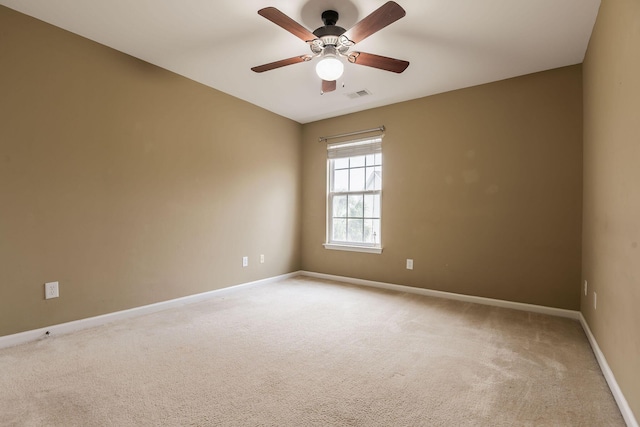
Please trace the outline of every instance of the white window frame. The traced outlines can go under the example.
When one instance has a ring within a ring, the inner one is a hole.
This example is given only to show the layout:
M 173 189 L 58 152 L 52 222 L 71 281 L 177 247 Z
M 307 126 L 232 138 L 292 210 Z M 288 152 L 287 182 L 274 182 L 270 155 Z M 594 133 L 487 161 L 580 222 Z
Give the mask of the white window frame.
M 326 249 L 382 254 L 382 182 L 379 189 L 367 190 L 366 187 L 360 191 L 333 191 L 333 180 L 335 175 L 334 164 L 334 160 L 376 154 L 382 155 L 382 135 L 374 137 L 341 142 L 327 145 L 327 186 L 326 239 L 324 245 Z M 379 211 L 380 230 L 375 243 L 366 243 L 347 241 L 333 241 L 333 201 L 334 197 L 349 195 L 349 194 L 366 195 L 379 195 L 380 204 Z M 384 163 L 381 159 L 380 167 L 383 168 Z

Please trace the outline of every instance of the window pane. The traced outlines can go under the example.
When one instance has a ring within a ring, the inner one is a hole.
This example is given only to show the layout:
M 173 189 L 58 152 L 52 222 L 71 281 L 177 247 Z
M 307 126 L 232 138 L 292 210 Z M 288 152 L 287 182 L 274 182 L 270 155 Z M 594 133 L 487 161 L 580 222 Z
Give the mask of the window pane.
M 366 167 L 366 190 L 381 190 L 381 167 Z
M 364 198 L 364 215 L 362 215 L 366 218 L 370 218 L 374 217 L 374 198 L 380 196 L 374 195 L 365 195 Z
M 372 217 L 375 218 L 379 218 L 381 217 L 380 200 L 380 196 L 378 193 L 377 195 L 373 195 L 373 212 Z
M 350 165 L 351 168 L 365 166 L 365 156 L 359 156 L 355 157 L 351 157 L 350 160 L 351 160 Z
M 380 227 L 380 221 L 379 219 L 375 219 L 373 220 L 372 221 L 373 239 L 373 243 L 378 244 L 380 244 L 380 232 L 381 234 Z
M 375 163 L 375 155 L 371 154 L 366 156 L 366 166 L 373 166 Z
M 374 167 L 367 167 L 365 170 L 365 186 L 366 190 L 370 190 L 374 189 L 375 183 Z
M 347 196 L 333 196 L 333 217 L 346 218 L 347 214 Z
M 348 216 L 350 217 L 363 218 L 363 195 L 359 194 L 360 195 L 348 195 L 348 204 L 349 212 Z
M 363 220 L 359 219 L 348 219 L 348 241 L 352 242 L 361 243 L 363 242 Z
M 346 241 L 347 219 L 332 219 L 332 241 Z
M 334 164 L 334 169 L 345 169 L 349 167 L 349 158 L 339 158 L 333 160 Z
M 377 231 L 374 226 L 374 219 L 364 219 L 364 242 L 367 243 L 373 244 L 377 243 L 378 235 Z
M 349 177 L 349 169 L 339 170 L 334 171 L 334 175 L 333 186 L 334 186 L 333 191 L 337 192 L 341 192 L 348 191 Z
M 365 186 L 365 168 L 359 168 L 355 169 L 349 169 L 350 175 L 350 186 L 349 191 L 360 191 L 364 190 Z
M 382 163 L 382 155 L 381 153 L 377 153 L 376 155 L 375 153 L 375 164 L 377 165 L 381 165 Z

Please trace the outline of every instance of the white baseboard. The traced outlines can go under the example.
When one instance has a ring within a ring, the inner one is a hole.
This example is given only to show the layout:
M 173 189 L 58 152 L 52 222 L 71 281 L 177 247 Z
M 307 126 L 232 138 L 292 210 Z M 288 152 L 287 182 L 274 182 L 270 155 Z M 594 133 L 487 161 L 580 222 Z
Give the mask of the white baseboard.
M 170 300 L 88 318 L 50 326 L 5 336 L 0 337 L 0 349 L 9 347 L 45 338 L 51 336 L 64 334 L 103 325 L 114 321 L 152 313 L 164 310 L 210 299 L 226 293 L 257 286 L 265 285 L 289 278 L 299 276 L 300 272 L 294 272 L 286 274 L 251 282 Z
M 623 394 L 618 385 L 616 380 L 587 323 L 581 312 L 529 304 L 465 295 L 406 286 L 326 274 L 304 271 L 299 272 L 305 276 L 354 284 L 435 297 L 514 309 L 574 319 L 580 321 L 601 369 L 628 427 L 640 427 Z
M 584 316 L 580 312 L 580 321 L 594 353 L 603 374 L 616 401 L 624 419 L 628 427 L 639 427 L 638 421 L 637 421 L 622 392 L 619 387 L 614 375 L 608 364 L 604 355 L 600 349 L 598 344 L 588 325 Z
M 480 304 L 500 307 L 545 314 L 579 320 L 580 316 L 580 311 L 562 309 L 537 305 L 507 301 L 475 296 L 466 295 L 402 285 L 393 284 L 333 275 L 305 271 L 301 271 L 300 275 L 322 279 L 338 281 L 353 284 L 373 287 L 440 298 L 449 299 Z

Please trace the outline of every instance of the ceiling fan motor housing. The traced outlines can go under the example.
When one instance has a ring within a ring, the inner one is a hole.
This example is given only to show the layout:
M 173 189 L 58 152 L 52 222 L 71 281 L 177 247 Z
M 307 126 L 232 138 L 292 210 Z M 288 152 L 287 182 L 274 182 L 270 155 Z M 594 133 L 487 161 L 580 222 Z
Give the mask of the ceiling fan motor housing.
M 321 18 L 325 26 L 330 25 L 335 25 L 339 19 L 339 15 L 337 11 L 333 10 L 327 10 L 322 13 Z
M 348 46 L 341 42 L 341 37 L 346 31 L 345 29 L 339 26 L 335 25 L 337 23 L 339 16 L 338 12 L 333 10 L 327 10 L 322 13 L 322 19 L 325 25 L 316 29 L 313 33 L 317 38 L 316 42 L 311 44 L 311 50 L 316 54 L 322 53 L 326 47 L 331 46 L 336 47 L 338 52 L 342 54 L 348 50 Z
M 338 12 L 333 10 L 327 10 L 322 13 L 322 20 L 325 25 L 316 29 L 313 33 L 315 35 L 319 38 L 322 38 L 328 36 L 333 36 L 337 37 L 345 33 L 346 31 L 345 29 L 336 25 L 338 20 L 339 16 Z

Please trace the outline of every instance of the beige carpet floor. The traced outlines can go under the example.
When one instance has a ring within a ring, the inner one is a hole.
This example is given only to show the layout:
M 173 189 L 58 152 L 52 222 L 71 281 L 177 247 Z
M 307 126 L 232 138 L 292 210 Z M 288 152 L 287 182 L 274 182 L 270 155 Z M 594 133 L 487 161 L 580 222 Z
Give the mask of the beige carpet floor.
M 500 426 L 621 426 L 625 425 L 579 323 L 569 319 L 297 277 L 267 286 L 238 290 L 207 301 L 0 350 L 0 426 Z

